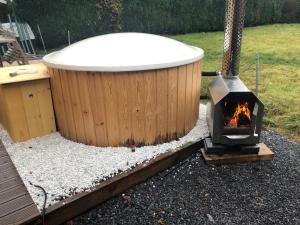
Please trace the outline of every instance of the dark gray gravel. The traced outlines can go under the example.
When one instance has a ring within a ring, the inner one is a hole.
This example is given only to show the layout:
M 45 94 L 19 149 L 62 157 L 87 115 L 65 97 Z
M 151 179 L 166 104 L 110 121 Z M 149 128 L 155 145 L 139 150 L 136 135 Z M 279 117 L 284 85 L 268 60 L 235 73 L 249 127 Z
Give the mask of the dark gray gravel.
M 258 162 L 234 165 L 214 166 L 205 164 L 201 155 L 197 154 L 191 157 L 183 166 L 164 178 L 160 179 L 164 172 L 145 182 L 130 189 L 124 193 L 131 198 L 125 201 L 121 194 L 102 204 L 83 215 L 74 219 L 74 225 L 111 224 L 181 224 L 252 224 L 300 225 L 300 145 L 272 132 L 264 131 L 262 135 L 262 141 L 268 145 L 275 153 L 275 159 L 270 162 Z

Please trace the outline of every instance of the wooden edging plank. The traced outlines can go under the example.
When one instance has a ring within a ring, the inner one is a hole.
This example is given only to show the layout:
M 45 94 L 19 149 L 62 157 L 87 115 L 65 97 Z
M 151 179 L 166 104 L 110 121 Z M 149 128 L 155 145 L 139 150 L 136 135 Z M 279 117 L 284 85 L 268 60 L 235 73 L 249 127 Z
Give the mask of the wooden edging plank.
M 198 142 L 189 143 L 185 145 L 180 149 L 162 154 L 146 163 L 140 165 L 129 171 L 124 172 L 108 180 L 103 182 L 95 187 L 89 192 L 83 192 L 75 195 L 47 208 L 45 218 L 45 223 L 48 225 L 54 225 L 63 223 L 83 213 L 89 209 L 103 202 L 135 185 L 140 183 L 160 172 L 180 162 L 199 150 L 202 145 L 202 141 L 196 141 Z

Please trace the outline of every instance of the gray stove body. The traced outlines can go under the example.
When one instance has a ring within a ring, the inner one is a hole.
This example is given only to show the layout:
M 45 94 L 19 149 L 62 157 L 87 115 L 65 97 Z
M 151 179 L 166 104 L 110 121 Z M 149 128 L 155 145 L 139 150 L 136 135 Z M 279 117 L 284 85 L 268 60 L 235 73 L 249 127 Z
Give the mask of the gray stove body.
M 254 145 L 259 143 L 264 109 L 264 105 L 262 103 L 244 84 L 237 75 L 231 78 L 223 78 L 222 76 L 218 76 L 217 78 L 210 83 L 208 88 L 209 96 L 209 101 L 207 105 L 207 121 L 209 130 L 213 144 L 236 145 Z M 235 127 L 228 128 L 225 125 L 226 118 L 225 117 L 227 113 L 225 108 L 225 104 L 229 102 L 233 103 L 242 102 L 248 102 L 251 113 L 251 117 L 250 126 L 246 128 L 242 127 L 241 128 Z

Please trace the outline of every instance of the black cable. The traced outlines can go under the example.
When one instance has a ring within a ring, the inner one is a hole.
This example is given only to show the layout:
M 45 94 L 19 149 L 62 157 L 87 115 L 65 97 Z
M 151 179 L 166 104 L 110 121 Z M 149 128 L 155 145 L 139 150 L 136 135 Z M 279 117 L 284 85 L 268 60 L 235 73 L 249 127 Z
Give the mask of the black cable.
M 209 99 L 209 96 L 207 95 L 201 95 L 200 98 L 200 100 L 205 100 Z
M 37 188 L 41 189 L 44 195 L 44 200 L 42 212 L 42 224 L 45 225 L 45 213 L 47 198 L 47 194 L 44 188 L 38 185 L 35 185 L 30 182 L 29 182 L 30 184 Z
M 183 166 L 183 165 L 189 161 L 191 156 L 189 157 L 182 162 L 178 165 L 175 166 L 170 170 L 166 173 L 160 176 L 159 177 L 157 180 L 160 180 L 164 178 L 170 174 L 174 171 L 178 169 Z M 205 137 L 202 139 L 198 141 L 201 142 L 201 147 L 199 148 L 203 147 L 203 142 L 205 138 L 208 138 L 206 137 Z
M 166 173 L 160 176 L 159 179 L 163 179 L 164 178 L 170 174 L 174 171 L 178 169 L 184 165 L 186 163 L 187 163 L 190 157 L 187 158 L 187 159 L 182 162 L 178 165 L 177 165 Z

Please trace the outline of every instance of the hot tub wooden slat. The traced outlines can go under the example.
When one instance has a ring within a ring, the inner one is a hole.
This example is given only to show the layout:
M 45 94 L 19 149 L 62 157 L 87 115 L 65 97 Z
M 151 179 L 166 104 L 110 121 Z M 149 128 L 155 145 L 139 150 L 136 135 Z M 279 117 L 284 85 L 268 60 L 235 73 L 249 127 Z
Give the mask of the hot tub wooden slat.
M 176 67 L 174 68 L 170 68 L 168 71 L 168 140 L 170 140 L 176 138 L 177 136 L 176 131 L 177 133 L 177 98 L 178 92 L 177 94 L 178 76 L 178 68 Z
M 185 66 L 180 66 L 178 70 L 179 74 L 178 79 L 178 96 L 177 115 L 177 134 L 179 137 L 184 135 L 185 133 L 185 122 L 186 98 L 186 87 L 187 71 L 187 67 Z
M 63 131 L 66 136 L 67 137 L 71 139 L 70 128 L 69 129 L 67 121 L 68 119 L 68 115 L 65 108 L 66 106 L 66 105 L 63 98 L 64 95 L 63 94 L 64 88 L 63 90 L 60 74 L 61 76 L 62 71 L 60 70 L 55 70 L 56 78 L 56 82 L 60 82 L 60 83 L 57 88 L 59 101 L 59 104 L 58 104 L 61 109 L 61 113 L 63 114 L 62 121 L 64 128 L 63 126 Z
M 105 106 L 105 102 L 103 90 L 102 79 L 102 75 L 93 73 L 91 73 L 91 74 L 88 78 L 88 86 L 90 97 L 90 99 L 94 99 L 94 101 L 90 101 L 91 107 L 92 112 L 94 121 L 96 138 L 96 145 L 101 146 L 107 146 L 108 144 L 107 134 L 106 129 L 106 123 Z
M 131 82 L 131 87 L 133 88 L 129 91 L 132 92 L 133 105 L 132 120 L 132 128 L 133 138 L 137 144 L 141 143 L 145 143 L 145 101 L 144 103 L 145 95 L 145 91 L 144 93 L 145 87 L 144 78 L 141 72 L 135 72 L 130 75 L 129 78 Z
M 168 123 L 168 94 L 166 90 L 167 90 L 168 86 L 168 70 L 164 69 L 162 70 L 157 71 L 157 90 L 156 94 L 157 104 L 157 130 L 158 140 L 157 140 L 159 143 L 164 141 L 167 139 Z
M 106 109 L 106 124 L 108 132 L 107 134 L 108 136 L 108 144 L 112 146 L 115 146 L 119 144 L 120 138 L 119 129 L 118 108 L 118 97 L 119 91 L 116 86 L 115 84 L 116 84 L 115 74 L 111 73 L 103 73 L 102 80 L 104 88 L 105 103 Z
M 200 92 L 200 80 L 201 82 L 199 62 L 178 67 L 158 70 L 112 73 L 110 72 L 81 72 L 69 71 L 65 72 L 61 71 L 51 70 L 52 84 L 58 86 L 58 88 L 53 88 L 53 92 L 58 125 L 64 136 L 72 140 L 92 145 L 103 146 L 120 146 L 128 145 L 132 143 L 141 144 L 154 144 L 172 140 L 182 136 L 189 132 L 195 124 L 198 118 L 198 108 Z M 62 105 L 61 101 L 55 101 L 61 97 L 64 99 Z M 71 126 L 73 120 L 75 126 Z M 74 135 L 74 128 L 75 127 L 76 135 Z M 60 108 L 64 106 L 64 110 Z
M 131 83 L 128 76 L 128 73 L 117 73 L 119 74 L 115 74 L 116 82 L 117 89 L 119 90 L 118 99 L 118 114 L 119 122 L 120 138 L 120 142 L 126 144 L 124 143 L 131 144 L 132 142 L 133 137 L 132 132 L 132 120 L 131 116 L 132 112 L 133 102 L 132 96 L 130 96 L 130 91 L 133 87 L 132 88 Z
M 90 102 L 94 97 L 91 99 L 89 94 L 88 83 L 88 79 L 91 75 L 90 73 L 86 74 L 85 73 L 77 72 L 78 91 L 79 95 L 79 99 L 81 107 L 80 106 L 83 119 L 85 132 L 86 142 L 86 144 L 92 145 L 93 143 L 95 146 L 96 140 L 95 129 L 93 116 Z
M 197 71 L 198 76 L 198 80 L 197 93 L 198 97 L 197 98 L 197 104 L 199 104 L 199 100 L 201 95 L 201 83 L 202 85 L 201 81 L 202 83 L 201 76 L 202 67 L 202 63 L 201 61 L 197 64 L 198 66 L 198 73 Z M 199 117 L 199 109 L 196 110 L 197 114 L 197 121 Z
M 75 126 L 76 134 L 76 138 L 78 142 L 85 143 L 87 142 L 86 137 L 84 124 L 82 112 L 82 107 L 80 101 L 79 92 L 79 88 L 77 80 L 76 72 L 74 71 L 69 71 L 68 74 L 68 86 L 70 87 L 69 91 L 70 91 L 71 102 L 73 115 Z M 63 90 L 64 92 L 67 90 Z
M 61 84 L 60 73 L 59 75 L 59 70 L 55 69 L 48 68 L 49 75 L 50 73 L 51 75 L 51 80 L 50 78 L 51 84 L 51 88 L 56 117 L 58 130 L 59 130 L 62 135 L 68 138 L 72 138 L 68 136 L 68 128 L 66 122 L 66 116 L 63 99 Z
M 76 141 L 77 139 L 76 131 L 75 126 L 75 121 L 73 115 L 72 105 L 71 100 L 70 89 L 73 88 L 69 86 L 68 80 L 68 76 L 67 71 L 61 71 L 60 74 L 61 81 L 61 85 L 63 92 L 62 91 L 64 106 L 66 115 L 66 123 L 69 131 L 69 135 L 71 140 Z
M 195 63 L 194 66 L 194 76 L 196 76 L 196 87 L 194 103 L 193 103 L 197 108 L 196 107 L 194 111 L 195 115 L 194 119 L 195 123 L 196 123 L 199 117 L 199 110 L 198 106 L 200 97 L 201 83 L 201 62 L 199 63 Z
M 194 121 L 196 120 L 196 114 L 197 108 L 196 110 L 197 105 L 196 101 L 197 95 L 198 76 L 197 71 L 198 71 L 197 69 L 198 65 L 197 64 L 193 64 L 193 68 L 192 79 L 192 104 L 191 102 L 192 109 L 191 109 L 193 113 L 192 112 L 191 121 L 191 129 L 194 125 Z M 199 99 L 198 100 L 199 102 Z
M 35 85 L 37 93 L 37 96 L 40 108 L 40 114 L 42 122 L 43 128 L 43 134 L 53 133 L 56 129 L 55 121 L 54 116 L 53 105 L 48 103 L 51 102 L 52 104 L 52 101 L 50 87 L 48 80 L 38 80 Z
M 193 122 L 192 119 L 192 89 L 193 83 L 192 85 L 193 79 L 193 64 L 189 64 L 188 66 L 187 64 L 187 72 L 186 89 L 186 98 L 185 103 L 186 101 L 185 120 L 185 133 L 187 133 L 192 127 Z
M 156 112 L 157 108 L 156 101 L 156 71 L 146 71 L 148 72 L 144 72 L 145 92 L 145 100 L 144 98 L 145 104 L 145 144 L 150 144 L 155 142 L 156 138 Z

